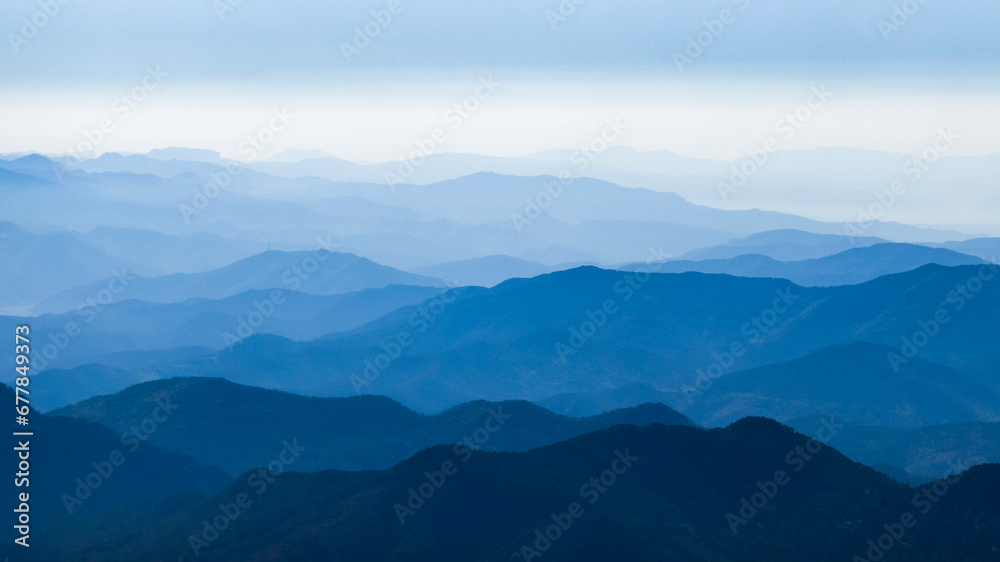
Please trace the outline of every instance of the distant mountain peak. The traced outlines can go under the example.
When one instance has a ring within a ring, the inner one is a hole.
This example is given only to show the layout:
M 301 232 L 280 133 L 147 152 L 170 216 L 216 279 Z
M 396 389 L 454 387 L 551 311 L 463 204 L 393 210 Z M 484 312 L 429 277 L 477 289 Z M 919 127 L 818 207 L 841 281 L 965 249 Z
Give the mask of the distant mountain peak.
M 760 416 L 750 416 L 739 419 L 727 426 L 724 430 L 731 432 L 786 436 L 796 434 L 795 430 L 773 419 Z

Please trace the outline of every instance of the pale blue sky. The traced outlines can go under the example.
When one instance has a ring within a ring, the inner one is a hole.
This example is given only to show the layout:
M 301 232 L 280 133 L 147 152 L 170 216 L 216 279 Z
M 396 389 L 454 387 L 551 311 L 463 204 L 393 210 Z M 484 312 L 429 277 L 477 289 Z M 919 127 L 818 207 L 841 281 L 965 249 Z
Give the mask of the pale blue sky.
M 347 59 L 342 51 L 389 1 L 320 2 L 243 0 L 220 17 L 216 10 L 228 0 L 125 1 L 44 0 L 59 11 L 50 17 L 34 2 L 0 1 L 0 111 L 6 128 L 0 151 L 33 150 L 59 151 L 105 117 L 116 98 L 140 84 L 148 66 L 160 66 L 169 76 L 98 150 L 142 150 L 174 143 L 212 148 L 225 153 L 275 107 L 293 107 L 303 118 L 274 148 L 320 148 L 356 159 L 389 159 L 430 129 L 448 107 L 469 95 L 479 76 L 494 74 L 504 85 L 442 149 L 508 155 L 581 143 L 606 116 L 627 115 L 636 125 L 624 143 L 646 149 L 665 148 L 696 156 L 721 157 L 745 152 L 814 86 L 828 84 L 840 96 L 792 147 L 837 145 L 907 151 L 906 141 L 947 122 L 971 131 L 963 152 L 974 154 L 1000 151 L 997 139 L 1000 50 L 1000 2 L 960 0 L 693 1 L 680 2 L 563 0 L 401 2 L 399 13 Z M 732 13 L 707 46 L 679 70 L 675 56 L 726 9 Z M 890 29 L 895 7 L 917 7 L 898 28 Z M 573 13 L 552 24 L 561 6 L 575 6 Z M 865 122 L 884 115 L 880 136 Z M 24 19 L 45 22 L 32 34 Z M 845 131 L 844 120 L 858 125 Z

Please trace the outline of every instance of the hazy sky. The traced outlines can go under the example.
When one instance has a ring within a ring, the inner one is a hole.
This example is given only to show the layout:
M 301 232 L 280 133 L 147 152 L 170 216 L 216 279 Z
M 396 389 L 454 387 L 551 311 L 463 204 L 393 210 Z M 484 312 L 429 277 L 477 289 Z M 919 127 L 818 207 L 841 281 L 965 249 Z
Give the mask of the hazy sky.
M 0 124 L 0 152 L 28 151 L 64 152 L 85 142 L 104 121 L 108 131 L 96 144 L 97 151 L 142 151 L 172 145 L 210 148 L 240 159 L 236 147 L 271 124 L 275 109 L 295 115 L 260 155 L 291 148 L 319 148 L 343 157 L 370 161 L 402 158 L 436 129 L 447 131 L 433 150 L 509 155 L 583 145 L 600 132 L 606 119 L 616 117 L 628 125 L 621 142 L 643 150 L 666 149 L 697 157 L 738 158 L 774 134 L 788 114 L 808 115 L 781 147 L 850 146 L 911 153 L 924 147 L 938 127 L 949 126 L 964 133 L 957 154 L 976 155 L 1000 151 L 1000 2 L 957 0 L 682 1 L 678 2 L 572 0 L 375 2 L 266 2 L 255 0 L 102 1 L 46 0 L 41 3 L 0 1 Z M 818 103 L 814 87 L 832 94 Z M 800 109 L 813 95 L 813 110 Z

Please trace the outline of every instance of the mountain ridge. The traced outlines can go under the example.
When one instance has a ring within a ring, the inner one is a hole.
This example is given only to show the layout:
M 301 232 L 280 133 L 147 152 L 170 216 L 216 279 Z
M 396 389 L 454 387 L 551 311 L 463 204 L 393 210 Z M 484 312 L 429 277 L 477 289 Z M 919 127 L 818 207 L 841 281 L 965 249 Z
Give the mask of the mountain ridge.
M 296 462 L 298 471 L 386 469 L 428 447 L 461 443 L 486 450 L 524 451 L 622 423 L 692 425 L 690 420 L 665 405 L 651 404 L 585 418 L 564 417 L 525 401 L 477 401 L 461 404 L 431 417 L 417 413 L 388 398 L 379 396 L 363 396 L 340 398 L 314 398 L 231 383 L 223 379 L 184 378 L 152 381 L 135 385 L 113 395 L 96 397 L 49 413 L 50 415 L 80 418 L 122 431 L 135 426 L 160 399 L 179 405 L 170 422 L 150 437 L 151 442 L 169 450 L 183 451 L 205 463 L 220 466 L 236 475 L 268 461 L 269 449 L 260 452 L 259 442 L 276 445 L 293 436 L 307 449 Z M 211 426 L 214 430 L 206 436 L 205 426 Z

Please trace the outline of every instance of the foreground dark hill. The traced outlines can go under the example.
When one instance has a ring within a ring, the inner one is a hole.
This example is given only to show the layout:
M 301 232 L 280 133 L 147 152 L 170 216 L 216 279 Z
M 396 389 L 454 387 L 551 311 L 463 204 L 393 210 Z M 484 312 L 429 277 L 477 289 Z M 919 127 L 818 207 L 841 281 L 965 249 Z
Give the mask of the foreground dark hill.
M 797 360 L 730 374 L 717 380 L 704 379 L 687 393 L 690 404 L 683 411 L 701 423 L 712 426 L 726 425 L 747 416 L 758 415 L 782 421 L 817 414 L 829 415 L 854 424 L 911 427 L 982 420 L 1000 420 L 1000 395 L 991 388 L 951 369 L 915 358 L 897 372 L 887 357 L 902 352 L 882 345 L 860 343 L 828 348 Z
M 71 519 L 112 513 L 141 504 L 160 503 L 177 494 L 211 495 L 220 492 L 230 481 L 230 476 L 219 468 L 207 466 L 182 453 L 167 451 L 146 441 L 143 429 L 134 428 L 120 434 L 105 427 L 85 420 L 46 416 L 32 410 L 28 427 L 14 425 L 14 391 L 9 387 L 0 385 L 0 399 L 11 405 L 11 416 L 4 426 L 8 431 L 5 443 L 7 451 L 2 462 L 4 469 L 11 477 L 3 480 L 2 493 L 12 501 L 22 492 L 29 492 L 32 522 L 38 535 L 33 537 L 34 544 L 53 540 L 48 530 Z M 18 488 L 14 487 L 18 458 L 13 448 L 25 440 L 29 441 L 29 486 Z M 142 417 L 146 430 L 157 431 L 152 416 L 169 419 L 171 413 L 153 404 Z M 12 528 L 4 529 L 4 547 L 13 544 Z M 34 431 L 34 436 L 12 437 L 11 432 Z
M 709 259 L 702 261 L 678 260 L 656 264 L 656 271 L 664 273 L 696 272 L 734 275 L 744 277 L 770 277 L 786 279 L 803 286 L 824 286 L 851 285 L 866 282 L 887 275 L 905 272 L 930 264 L 953 266 L 982 264 L 985 260 L 946 249 L 907 244 L 874 244 L 865 247 L 849 249 L 831 256 L 797 261 L 780 261 L 764 255 L 747 254 L 725 259 Z M 618 268 L 626 271 L 645 270 L 648 266 L 644 264 L 634 264 Z
M 181 302 L 193 298 L 220 299 L 251 290 L 280 288 L 318 295 L 340 294 L 393 285 L 402 285 L 444 287 L 444 281 L 400 271 L 351 254 L 326 251 L 283 252 L 274 250 L 265 252 L 207 272 L 188 274 L 177 274 L 148 278 L 137 277 L 130 280 L 122 293 L 122 298 L 161 303 Z M 99 284 L 82 286 L 47 299 L 37 307 L 36 312 L 61 312 L 74 309 L 105 286 Z
M 500 451 L 524 451 L 623 423 L 646 425 L 657 423 L 669 425 L 692 425 L 688 419 L 660 403 L 579 419 L 560 416 L 527 402 L 471 402 L 448 410 L 436 416 L 422 416 L 385 397 L 365 396 L 346 398 L 311 398 L 234 384 L 225 380 L 187 378 L 143 383 L 114 395 L 95 398 L 51 413 L 85 419 L 121 431 L 138 424 L 159 401 L 168 398 L 179 407 L 169 420 L 150 438 L 150 442 L 167 449 L 183 451 L 206 463 L 218 465 L 235 474 L 267 464 L 282 441 L 294 439 L 306 449 L 296 463 L 296 470 L 313 471 L 334 468 L 348 470 L 387 468 L 427 447 L 441 444 L 470 443 L 478 449 Z
M 956 424 L 948 424 L 906 429 L 844 424 L 829 443 L 852 459 L 870 466 L 887 464 L 903 469 L 915 479 L 926 482 L 955 472 L 955 467 L 966 467 L 979 464 L 1000 463 L 1000 423 L 971 422 Z M 822 421 L 815 417 L 792 420 L 788 424 L 802 433 L 815 436 L 815 432 L 823 426 Z
M 681 391 L 694 386 L 699 378 L 794 360 L 828 347 L 861 342 L 877 343 L 902 351 L 895 365 L 902 373 L 914 358 L 941 364 L 996 387 L 1000 352 L 993 343 L 1000 337 L 1000 284 L 990 280 L 998 275 L 987 266 L 944 267 L 933 265 L 854 286 L 807 289 L 779 279 L 756 279 L 700 274 L 643 274 L 584 267 L 529 279 L 511 280 L 489 290 L 460 288 L 417 306 L 401 309 L 354 331 L 311 342 L 293 342 L 272 336 L 254 336 L 222 353 L 197 353 L 145 366 L 158 378 L 185 376 L 221 377 L 240 383 L 313 395 L 344 396 L 366 393 L 386 395 L 420 411 L 437 411 L 471 400 L 540 399 L 573 392 L 597 393 L 638 382 L 658 390 Z M 870 355 L 873 371 L 883 369 L 891 357 Z
M 220 495 L 191 509 L 165 510 L 148 521 L 143 534 L 127 532 L 135 523 L 107 522 L 69 544 L 54 541 L 46 559 L 68 552 L 80 561 L 118 559 L 157 561 L 200 560 L 306 560 L 363 561 L 412 560 L 469 561 L 548 560 L 581 562 L 614 560 L 647 561 L 842 561 L 862 556 L 888 529 L 903 528 L 897 540 L 890 537 L 886 552 L 872 555 L 887 561 L 995 560 L 1000 541 L 999 466 L 976 467 L 950 483 L 915 491 L 767 419 L 746 419 L 726 429 L 706 431 L 689 427 L 621 426 L 525 453 L 468 453 L 448 447 L 431 448 L 387 471 L 355 473 L 280 474 L 261 494 L 242 477 Z M 235 502 L 243 492 L 251 502 L 218 533 L 207 522 L 221 515 L 220 506 Z M 898 524 L 905 513 L 909 513 L 908 528 Z M 423 484 L 426 498 L 416 495 Z

